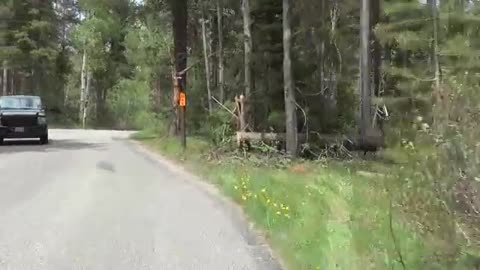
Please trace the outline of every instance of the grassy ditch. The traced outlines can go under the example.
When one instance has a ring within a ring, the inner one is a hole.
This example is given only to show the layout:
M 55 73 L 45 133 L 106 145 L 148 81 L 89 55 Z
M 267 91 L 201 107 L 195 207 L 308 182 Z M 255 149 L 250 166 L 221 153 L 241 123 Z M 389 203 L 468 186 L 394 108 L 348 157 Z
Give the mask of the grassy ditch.
M 270 243 L 291 269 L 305 270 L 310 269 L 449 269 L 433 263 L 434 247 L 409 224 L 408 216 L 397 209 L 392 181 L 396 181 L 399 168 L 383 164 L 354 162 L 349 163 L 332 161 L 291 163 L 279 161 L 261 163 L 258 156 L 245 159 L 229 157 L 218 159 L 211 159 L 210 145 L 201 139 L 190 138 L 187 152 L 183 152 L 175 139 L 157 137 L 148 132 L 140 132 L 133 137 L 141 141 L 150 148 L 163 154 L 170 159 L 182 160 L 188 167 L 213 183 L 228 196 L 242 206 L 250 219 L 265 232 Z

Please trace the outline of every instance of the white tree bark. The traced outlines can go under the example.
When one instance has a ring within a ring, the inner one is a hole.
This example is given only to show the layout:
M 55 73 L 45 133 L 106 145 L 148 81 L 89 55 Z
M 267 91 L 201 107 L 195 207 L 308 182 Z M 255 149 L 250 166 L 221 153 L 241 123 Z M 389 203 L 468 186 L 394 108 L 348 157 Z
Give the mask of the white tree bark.
M 87 71 L 86 80 L 86 84 L 84 96 L 82 120 L 82 128 L 85 129 L 88 115 L 88 103 L 90 94 L 91 76 L 91 72 Z
M 284 72 L 284 86 L 285 102 L 286 124 L 286 148 L 287 154 L 295 157 L 298 153 L 298 144 L 297 121 L 296 110 L 295 89 L 292 74 L 291 47 L 291 42 L 292 38 L 290 20 L 290 0 L 283 0 L 283 36 L 284 58 L 284 62 L 283 66 Z
M 210 114 L 212 114 L 213 110 L 213 104 L 211 88 L 210 73 L 210 66 L 208 52 L 208 44 L 206 30 L 206 21 L 204 16 L 202 16 L 201 23 L 202 32 L 203 48 L 205 67 L 206 80 L 208 99 L 208 109 Z
M 3 83 L 2 95 L 5 96 L 7 95 L 8 77 L 8 64 L 7 60 L 4 60 L 3 63 Z
M 81 82 L 80 97 L 80 101 L 79 120 L 83 122 L 83 117 L 85 109 L 85 99 L 87 79 L 87 54 L 86 50 L 84 50 L 82 59 L 81 76 L 80 80 Z

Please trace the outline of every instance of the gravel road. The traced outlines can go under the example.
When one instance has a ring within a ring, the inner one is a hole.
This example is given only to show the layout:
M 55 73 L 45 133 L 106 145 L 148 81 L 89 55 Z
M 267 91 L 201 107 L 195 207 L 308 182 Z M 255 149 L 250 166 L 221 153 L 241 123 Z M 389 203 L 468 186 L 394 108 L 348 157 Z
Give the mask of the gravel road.
M 23 142 L 0 146 L 0 270 L 84 270 L 203 269 L 207 270 L 248 269 L 261 270 L 280 269 L 258 237 L 250 231 L 237 210 L 184 174 L 144 151 L 128 140 L 129 132 L 113 131 L 50 130 L 51 143 L 45 146 Z

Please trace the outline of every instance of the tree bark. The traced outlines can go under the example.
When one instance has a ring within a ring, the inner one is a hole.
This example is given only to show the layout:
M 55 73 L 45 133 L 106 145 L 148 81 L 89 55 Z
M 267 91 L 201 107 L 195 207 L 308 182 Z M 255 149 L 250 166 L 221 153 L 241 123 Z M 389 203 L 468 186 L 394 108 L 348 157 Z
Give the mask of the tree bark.
M 85 96 L 86 86 L 87 66 L 86 68 L 87 62 L 87 54 L 85 48 L 83 52 L 83 53 L 80 80 L 81 84 L 79 113 L 79 119 L 82 123 L 83 122 L 83 118 L 85 107 Z
M 188 57 L 187 44 L 188 36 L 187 32 L 188 20 L 188 0 L 170 0 L 170 4 L 172 11 L 173 19 L 172 28 L 173 26 L 174 46 L 174 57 L 176 74 L 174 79 L 178 81 L 178 86 L 180 90 L 186 92 L 187 76 L 187 61 Z M 186 112 L 185 107 L 180 107 L 177 102 L 175 110 L 177 111 L 176 116 L 178 117 L 176 122 L 176 134 L 180 137 L 180 141 L 183 147 L 186 148 L 186 121 L 185 123 Z M 174 99 L 178 98 L 174 92 Z
M 236 109 L 236 110 L 238 114 L 238 130 L 242 132 L 245 132 L 247 128 L 247 125 L 245 111 L 247 101 L 244 95 L 240 95 L 239 97 L 237 96 L 235 97 Z
M 161 82 L 162 80 L 160 72 L 156 72 L 153 77 L 152 80 L 152 97 L 153 101 L 152 103 L 154 110 L 155 113 L 159 113 L 161 111 L 162 105 L 162 91 Z
M 342 57 L 339 49 L 337 43 L 337 30 L 336 32 L 339 17 L 338 14 L 339 13 L 338 4 L 337 0 L 333 0 L 331 4 L 330 16 L 331 18 L 331 33 L 330 35 L 331 45 L 336 52 L 337 56 L 337 62 L 332 61 L 331 59 L 330 66 L 329 91 L 329 96 L 332 108 L 332 112 L 337 112 L 337 108 L 338 102 L 337 100 L 338 96 L 338 92 L 337 69 L 340 73 L 342 70 Z
M 84 97 L 83 107 L 82 124 L 82 128 L 85 129 L 88 115 L 88 104 L 90 92 L 91 78 L 91 73 L 87 71 L 86 79 L 86 83 Z
M 8 84 L 8 64 L 7 60 L 4 60 L 3 63 L 3 84 L 2 95 L 6 96 L 8 93 L 7 94 Z
M 217 21 L 218 43 L 218 85 L 219 89 L 220 101 L 223 104 L 225 101 L 224 78 L 224 63 L 223 40 L 223 5 L 222 0 L 217 0 Z
M 361 136 L 365 136 L 367 131 L 372 125 L 372 110 L 371 106 L 372 100 L 372 92 L 370 80 L 370 45 L 369 47 L 370 39 L 370 0 L 362 0 L 360 29 L 361 33 L 360 71 L 361 75 L 360 92 L 360 126 Z
M 298 141 L 297 124 L 296 109 L 295 90 L 292 75 L 291 48 L 291 42 L 292 38 L 290 20 L 290 0 L 283 0 L 283 36 L 284 58 L 283 70 L 284 76 L 285 113 L 286 115 L 286 150 L 287 154 L 296 157 L 298 153 Z
M 249 122 L 247 125 L 251 124 L 253 118 L 251 114 L 251 107 L 250 105 L 252 100 L 253 84 L 252 61 L 252 53 L 253 45 L 251 28 L 250 7 L 250 0 L 242 0 L 243 25 L 244 43 L 245 56 L 244 57 L 245 72 L 244 77 L 245 96 L 250 103 L 245 107 L 245 113 Z
M 245 67 L 244 76 L 244 80 L 245 94 L 248 99 L 251 95 L 252 89 L 252 49 L 253 45 L 252 40 L 251 28 L 250 7 L 249 0 L 242 0 L 243 25 L 244 29 L 244 63 Z
M 438 32 L 439 28 L 438 23 L 438 13 L 437 0 L 431 0 L 431 8 L 432 14 L 433 30 L 432 51 L 432 58 L 435 71 L 435 86 L 437 93 L 440 89 L 441 81 L 441 72 L 438 54 Z M 440 95 L 438 93 L 438 99 Z
M 14 94 L 16 91 L 15 87 L 16 85 L 16 75 L 17 75 L 16 71 L 12 68 L 10 71 L 10 91 L 7 91 L 7 94 L 15 95 Z
M 211 87 L 210 68 L 210 64 L 209 60 L 207 44 L 208 44 L 206 30 L 206 25 L 205 16 L 202 16 L 201 22 L 202 32 L 203 50 L 205 65 L 206 83 L 208 99 L 208 106 L 209 114 L 212 114 L 213 110 L 213 104 Z
M 442 94 L 443 96 L 441 85 L 441 69 L 439 60 L 438 49 L 438 35 L 439 27 L 438 23 L 439 17 L 438 13 L 437 0 L 430 0 L 429 2 L 431 10 L 433 27 L 433 36 L 431 48 L 432 54 L 432 62 L 434 69 L 434 86 L 433 93 L 435 102 L 434 103 L 434 117 L 433 124 L 438 126 L 443 120 L 445 114 L 441 111 L 445 111 L 447 108 L 442 107 Z
M 371 0 L 372 2 L 371 9 L 372 13 L 370 17 L 371 17 L 371 23 L 370 27 L 371 31 L 371 37 L 373 48 L 373 57 L 372 61 L 373 77 L 373 84 L 374 92 L 375 96 L 379 96 L 381 91 L 380 86 L 381 88 L 381 67 L 382 47 L 379 41 L 374 32 L 376 26 L 379 22 L 380 18 L 380 0 Z

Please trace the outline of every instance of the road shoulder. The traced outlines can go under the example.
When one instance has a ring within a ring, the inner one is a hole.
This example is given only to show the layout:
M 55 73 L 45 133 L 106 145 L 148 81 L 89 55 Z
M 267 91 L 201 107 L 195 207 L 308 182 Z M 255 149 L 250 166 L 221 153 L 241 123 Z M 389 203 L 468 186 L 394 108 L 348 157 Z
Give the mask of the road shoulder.
M 131 140 L 132 150 L 138 153 L 149 162 L 155 164 L 161 168 L 165 168 L 179 177 L 179 181 L 184 181 L 193 186 L 219 205 L 227 216 L 228 215 L 235 227 L 239 232 L 252 250 L 252 254 L 256 259 L 262 269 L 269 270 L 279 270 L 286 269 L 285 265 L 280 258 L 271 248 L 267 241 L 264 233 L 255 227 L 254 223 L 249 220 L 243 208 L 224 195 L 216 186 L 206 181 L 199 176 L 190 172 L 186 166 L 183 166 L 177 162 L 167 158 L 160 153 L 152 149 L 147 145 L 139 141 Z

